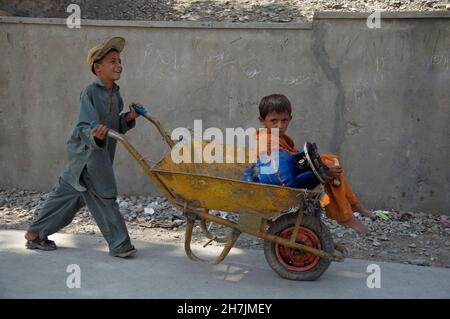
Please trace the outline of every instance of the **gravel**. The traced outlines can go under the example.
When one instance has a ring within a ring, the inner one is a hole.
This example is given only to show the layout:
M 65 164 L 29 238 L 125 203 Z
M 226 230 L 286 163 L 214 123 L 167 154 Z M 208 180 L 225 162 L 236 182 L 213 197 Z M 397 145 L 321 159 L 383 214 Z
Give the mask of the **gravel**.
M 356 0 L 352 1 L 328 0 L 214 0 L 210 1 L 202 0 L 108 0 L 66 0 L 62 1 L 46 0 L 37 1 L 33 0 L 5 0 L 0 3 L 0 15 L 30 16 L 37 17 L 51 17 L 66 18 L 69 14 L 65 11 L 69 4 L 78 4 L 81 9 L 81 15 L 83 19 L 122 20 L 180 21 L 207 21 L 244 23 L 251 22 L 276 22 L 281 23 L 298 22 L 312 19 L 314 11 L 370 12 L 376 9 L 384 11 L 417 11 L 450 10 L 449 0 Z
M 360 237 L 352 230 L 339 225 L 336 221 L 325 218 L 323 220 L 331 232 L 335 241 L 344 245 L 349 251 L 350 258 L 400 262 L 423 266 L 429 266 L 450 267 L 450 226 L 446 223 L 448 215 L 430 214 L 419 212 L 406 212 L 391 210 L 389 214 L 392 220 L 388 221 L 378 220 L 374 221 L 354 214 L 369 227 L 370 233 L 365 237 Z M 120 211 L 126 221 L 132 239 L 183 243 L 184 239 L 184 232 L 186 223 L 181 211 L 175 208 L 163 197 L 137 196 L 119 196 L 117 200 Z M 47 193 L 15 189 L 0 190 L 0 229 L 25 229 L 42 207 L 48 197 Z M 101 235 L 91 215 L 87 209 L 83 207 L 75 217 L 72 223 L 60 231 L 67 233 Z M 262 249 L 264 240 L 245 234 L 241 234 L 235 247 Z M 198 225 L 194 227 L 193 243 L 203 244 L 207 242 Z M 228 234 L 230 230 L 219 225 L 213 224 L 210 231 L 221 236 Z M 220 212 L 211 213 L 236 222 L 239 216 L 235 214 L 224 214 Z M 222 246 L 213 241 L 212 246 Z M 408 214 L 408 220 L 403 219 Z

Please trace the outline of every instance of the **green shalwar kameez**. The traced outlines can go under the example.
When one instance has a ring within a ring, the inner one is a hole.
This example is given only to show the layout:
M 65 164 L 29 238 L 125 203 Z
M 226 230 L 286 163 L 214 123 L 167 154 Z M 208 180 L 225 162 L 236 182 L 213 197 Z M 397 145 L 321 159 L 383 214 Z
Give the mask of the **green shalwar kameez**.
M 68 140 L 66 146 L 68 160 L 63 172 L 48 198 L 44 206 L 33 223 L 29 226 L 29 230 L 38 233 L 40 238 L 45 238 L 71 223 L 76 213 L 86 204 L 109 246 L 110 255 L 116 255 L 124 252 L 131 247 L 130 237 L 116 201 L 117 189 L 112 165 L 114 158 L 116 146 L 116 141 L 110 138 L 100 141 L 92 136 L 90 126 L 92 122 L 102 124 L 123 134 L 135 126 L 135 121 L 126 122 L 126 113 L 120 114 L 123 108 L 123 101 L 119 92 L 119 86 L 114 84 L 111 96 L 99 78 L 82 91 L 80 98 L 81 105 L 79 119 Z

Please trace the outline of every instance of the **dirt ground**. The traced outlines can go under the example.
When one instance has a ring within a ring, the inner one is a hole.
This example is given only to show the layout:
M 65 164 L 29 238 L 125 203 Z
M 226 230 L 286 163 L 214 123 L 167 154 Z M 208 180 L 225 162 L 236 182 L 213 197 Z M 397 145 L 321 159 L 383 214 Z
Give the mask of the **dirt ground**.
M 349 251 L 349 258 L 387 261 L 424 266 L 450 267 L 450 217 L 419 212 L 402 212 L 393 210 L 389 212 L 390 220 L 386 221 L 379 219 L 374 221 L 358 216 L 369 228 L 370 232 L 368 236 L 364 237 L 359 236 L 355 231 L 345 228 L 334 221 L 324 217 L 323 220 L 330 230 L 335 242 L 343 244 Z M 184 243 L 185 221 L 181 213 L 170 205 L 164 197 L 147 197 L 121 196 L 117 199 L 122 214 L 125 219 L 132 239 L 178 243 Z M 27 225 L 31 222 L 45 202 L 48 194 L 14 189 L 15 190 L 0 190 L 0 229 L 26 229 Z M 98 228 L 86 208 L 83 208 L 75 217 L 72 223 L 60 231 L 64 233 L 101 235 Z M 241 234 L 235 247 L 255 249 L 263 249 L 263 240 L 253 236 Z M 204 244 L 208 241 L 203 235 L 197 222 L 193 235 L 193 243 Z M 218 225 L 213 225 L 211 231 L 219 235 L 226 235 L 230 230 Z M 236 221 L 237 215 L 231 214 L 226 217 Z M 213 241 L 212 246 L 222 246 Z
M 69 15 L 65 9 L 71 4 L 77 4 L 81 8 L 81 19 L 116 20 L 172 21 L 207 21 L 244 23 L 251 22 L 272 22 L 281 23 L 298 22 L 311 20 L 315 11 L 360 12 L 369 12 L 377 9 L 383 11 L 441 11 L 450 10 L 450 5 L 448 0 L 313 0 L 176 0 L 50 0 L 2 0 L 0 4 L 0 15 L 6 15 L 36 17 L 65 18 Z

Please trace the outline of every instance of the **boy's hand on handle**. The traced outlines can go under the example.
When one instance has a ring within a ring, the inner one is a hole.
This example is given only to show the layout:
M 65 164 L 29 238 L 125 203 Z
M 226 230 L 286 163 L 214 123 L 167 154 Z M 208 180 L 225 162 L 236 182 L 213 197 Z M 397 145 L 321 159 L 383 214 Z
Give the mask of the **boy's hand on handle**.
M 126 121 L 129 122 L 139 117 L 139 115 L 136 111 L 132 106 L 134 104 L 139 106 L 143 108 L 143 106 L 139 103 L 136 101 L 132 101 L 129 106 L 129 108 L 130 112 L 127 115 Z
M 108 130 L 106 126 L 101 124 L 97 124 L 92 130 L 91 128 L 91 132 L 94 137 L 100 140 L 105 140 L 107 134 L 107 130 Z

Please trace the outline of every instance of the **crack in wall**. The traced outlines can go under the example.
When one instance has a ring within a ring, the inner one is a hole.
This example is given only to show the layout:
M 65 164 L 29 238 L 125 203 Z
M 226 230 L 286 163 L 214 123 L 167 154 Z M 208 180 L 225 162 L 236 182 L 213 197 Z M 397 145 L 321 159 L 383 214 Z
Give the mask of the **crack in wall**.
M 345 112 L 345 100 L 346 100 L 344 87 L 341 81 L 339 68 L 335 68 L 331 66 L 329 55 L 325 48 L 324 35 L 325 37 L 325 28 L 316 23 L 313 27 L 313 45 L 312 49 L 316 60 L 329 81 L 333 83 L 337 90 L 337 95 L 334 102 L 335 110 L 335 117 L 334 124 L 331 147 L 334 153 L 340 153 L 342 145 L 344 141 L 345 131 L 344 110 Z

